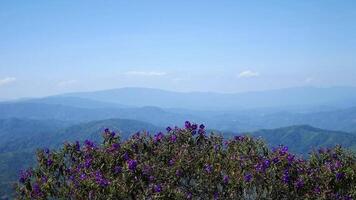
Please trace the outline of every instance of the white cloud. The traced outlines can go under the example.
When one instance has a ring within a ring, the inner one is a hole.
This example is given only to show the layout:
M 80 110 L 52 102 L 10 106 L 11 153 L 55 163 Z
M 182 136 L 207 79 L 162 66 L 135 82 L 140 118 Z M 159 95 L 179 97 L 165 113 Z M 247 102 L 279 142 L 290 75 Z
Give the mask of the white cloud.
M 58 87 L 66 87 L 74 84 L 77 83 L 77 80 L 64 80 L 66 81 L 62 81 L 58 83 L 57 84 Z
M 0 79 L 0 86 L 3 86 L 11 83 L 17 80 L 16 79 L 15 77 L 6 77 L 2 79 Z
M 129 71 L 124 73 L 126 74 L 124 75 L 133 76 L 163 76 L 167 74 L 166 72 L 152 71 Z
M 243 71 L 240 73 L 238 75 L 239 78 L 247 78 L 258 77 L 260 74 L 257 72 L 249 70 L 244 70 L 246 71 Z

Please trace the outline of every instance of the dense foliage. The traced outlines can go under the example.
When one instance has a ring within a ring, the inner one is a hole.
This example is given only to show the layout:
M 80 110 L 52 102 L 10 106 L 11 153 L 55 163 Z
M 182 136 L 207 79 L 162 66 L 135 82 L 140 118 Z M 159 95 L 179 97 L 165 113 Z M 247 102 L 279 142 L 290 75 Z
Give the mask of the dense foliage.
M 52 198 L 77 199 L 351 199 L 356 197 L 356 158 L 354 154 L 339 147 L 331 149 L 322 149 L 317 152 L 312 153 L 309 159 L 305 160 L 289 153 L 287 146 L 280 146 L 271 150 L 259 139 L 247 136 L 237 136 L 229 140 L 225 140 L 221 137 L 213 134 L 207 135 L 204 126 L 185 122 L 185 128 L 167 128 L 167 133 L 160 132 L 152 136 L 147 133 L 137 133 L 127 140 L 121 141 L 120 136 L 106 129 L 103 134 L 103 143 L 97 146 L 93 141 L 86 140 L 82 145 L 78 142 L 65 144 L 63 148 L 57 151 L 51 151 L 47 149 L 37 151 L 38 167 L 21 172 L 17 189 L 17 199 L 48 199 Z

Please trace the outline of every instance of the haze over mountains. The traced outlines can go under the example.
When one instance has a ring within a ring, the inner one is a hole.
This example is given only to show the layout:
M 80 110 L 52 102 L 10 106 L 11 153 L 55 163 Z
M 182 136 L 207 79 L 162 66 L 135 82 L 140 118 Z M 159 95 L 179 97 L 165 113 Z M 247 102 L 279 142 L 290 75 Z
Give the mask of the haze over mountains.
M 121 132 L 123 139 L 136 132 L 144 130 L 154 133 L 165 130 L 165 126 L 182 126 L 186 120 L 198 123 L 203 123 L 209 128 L 227 137 L 247 133 L 264 139 L 272 146 L 283 144 L 290 146 L 291 151 L 305 156 L 310 151 L 319 147 L 328 147 L 338 144 L 356 151 L 356 88 L 350 87 L 316 88 L 310 87 L 307 88 L 291 88 L 267 91 L 228 94 L 224 93 L 194 92 L 185 93 L 145 88 L 124 88 L 102 91 L 71 93 L 39 98 L 29 98 L 17 100 L 0 102 L 0 166 L 0 196 L 7 197 L 11 190 L 11 185 L 20 169 L 30 166 L 34 161 L 34 153 L 36 149 L 45 147 L 57 148 L 65 141 L 70 141 L 91 139 L 99 142 L 102 129 L 107 128 Z
M 238 93 L 224 93 L 202 92 L 174 92 L 157 89 L 141 88 L 124 88 L 100 91 L 92 92 L 85 92 L 65 94 L 59 96 L 72 97 L 77 97 L 104 102 L 114 103 L 131 106 L 155 106 L 163 108 L 177 108 L 192 109 L 215 110 L 219 109 L 230 110 L 273 107 L 308 106 L 316 106 L 329 105 L 342 107 L 343 106 L 356 106 L 356 88 L 352 87 L 338 87 L 326 88 L 304 87 L 297 87 L 295 88 L 290 88 L 266 91 L 262 91 Z
M 246 131 L 264 128 L 275 128 L 300 124 L 308 124 L 320 128 L 345 131 L 356 131 L 356 88 L 350 87 L 318 88 L 293 88 L 268 91 L 228 94 L 197 92 L 185 93 L 143 88 L 125 88 L 92 92 L 72 93 L 36 99 L 30 99 L 0 103 L 0 118 L 9 118 L 50 119 L 79 122 L 115 118 L 121 118 L 145 121 L 161 127 L 171 124 L 180 124 L 187 119 L 198 122 L 204 122 L 212 128 L 222 130 L 241 130 Z

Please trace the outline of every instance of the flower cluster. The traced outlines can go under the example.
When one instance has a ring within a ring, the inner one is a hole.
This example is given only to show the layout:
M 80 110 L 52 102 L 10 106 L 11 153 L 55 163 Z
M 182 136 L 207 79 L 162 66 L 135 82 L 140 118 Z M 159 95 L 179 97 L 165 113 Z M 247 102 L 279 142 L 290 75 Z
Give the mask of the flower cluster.
M 257 139 L 249 136 L 237 136 L 229 140 L 224 140 L 221 136 L 213 134 L 206 134 L 205 126 L 192 123 L 187 121 L 184 128 L 168 128 L 166 133 L 160 132 L 152 136 L 146 133 L 136 133 L 129 140 L 121 141 L 119 135 L 107 129 L 104 130 L 102 144 L 98 145 L 92 141 L 86 140 L 82 146 L 79 142 L 65 144 L 62 149 L 50 151 L 48 149 L 37 151 L 38 163 L 36 168 L 26 170 L 21 172 L 17 186 L 17 199 L 341 199 L 352 199 L 356 197 L 356 158 L 354 154 L 338 146 L 331 149 L 323 149 L 311 153 L 310 158 L 306 159 L 290 153 L 286 146 L 281 146 L 270 150 L 261 139 Z

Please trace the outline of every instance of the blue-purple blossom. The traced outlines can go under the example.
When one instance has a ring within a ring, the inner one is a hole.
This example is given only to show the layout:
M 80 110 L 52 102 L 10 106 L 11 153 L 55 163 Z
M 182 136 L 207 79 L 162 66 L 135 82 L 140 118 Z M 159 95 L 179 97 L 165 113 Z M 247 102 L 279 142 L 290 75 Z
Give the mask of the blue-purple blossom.
M 175 143 L 177 139 L 177 137 L 174 133 L 172 136 L 171 134 L 170 141 L 173 143 Z
M 53 160 L 52 159 L 48 159 L 46 163 L 48 167 L 49 165 L 49 167 L 53 164 Z
M 290 179 L 289 172 L 288 170 L 284 170 L 283 176 L 282 177 L 282 181 L 285 183 L 289 183 Z
M 154 186 L 154 192 L 157 193 L 163 192 L 162 191 L 162 186 L 159 184 L 155 185 Z
M 199 135 L 204 136 L 205 134 L 205 130 L 203 129 L 199 129 L 198 132 Z
M 226 184 L 228 183 L 230 179 L 228 175 L 224 175 L 223 179 L 223 183 Z
M 196 130 L 198 127 L 198 125 L 196 124 L 192 124 L 191 127 L 192 130 Z
M 47 155 L 48 154 L 50 153 L 50 150 L 47 148 L 45 148 L 44 151 Z
M 26 170 L 24 171 L 20 171 L 20 175 L 19 182 L 24 183 L 32 176 L 32 172 L 30 170 Z
M 187 129 L 191 129 L 191 123 L 188 121 L 186 121 L 185 124 L 185 128 Z
M 121 173 L 122 171 L 122 167 L 120 166 L 115 166 L 114 169 L 114 173 L 117 174 Z
M 217 200 L 219 196 L 219 194 L 220 193 L 216 192 L 214 194 L 214 200 Z
M 99 171 L 98 170 L 95 174 L 95 179 L 97 183 L 98 184 L 103 187 L 105 187 L 109 185 L 109 181 L 103 177 L 102 173 Z
M 304 181 L 302 179 L 298 179 L 296 183 L 296 187 L 297 189 L 301 189 L 304 185 Z
M 90 157 L 89 159 L 86 159 L 85 162 L 84 166 L 85 164 L 85 168 L 89 168 L 91 166 L 92 160 Z
M 237 141 L 243 141 L 244 140 L 244 136 L 236 136 L 233 138 Z
M 154 136 L 154 141 L 157 142 L 161 141 L 163 139 L 164 135 L 162 132 L 160 132 Z
M 207 173 L 211 173 L 213 168 L 212 167 L 210 164 L 206 164 L 205 163 L 204 168 Z
M 253 177 L 251 173 L 247 173 L 244 177 L 244 180 L 247 182 L 251 182 L 251 181 Z
M 46 183 L 48 180 L 47 176 L 42 176 L 41 179 L 42 183 Z
M 32 188 L 33 190 L 34 196 L 41 196 L 42 194 L 40 187 L 38 183 L 35 183 Z
M 82 180 L 85 180 L 86 178 L 86 174 L 84 173 L 83 172 L 80 176 L 81 181 Z
M 88 140 L 84 140 L 86 141 L 84 143 L 87 148 L 94 148 L 95 146 L 95 145 L 92 141 Z
M 129 156 L 128 152 L 126 152 L 123 154 L 123 158 L 125 161 L 129 160 Z
M 178 171 L 177 169 L 175 174 L 177 174 L 175 175 L 179 177 L 182 176 L 182 171 L 178 169 Z
M 190 191 L 187 195 L 187 199 L 192 199 L 192 193 Z
M 127 165 L 128 163 L 128 167 L 131 171 L 135 171 L 137 166 L 137 161 L 132 159 L 130 159 L 129 161 L 128 159 Z
M 80 151 L 80 145 L 79 141 L 76 141 L 75 144 L 75 149 L 78 151 Z
M 336 180 L 339 181 L 343 179 L 344 177 L 344 173 L 336 173 Z

